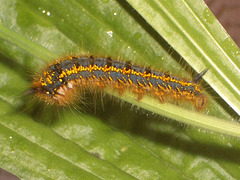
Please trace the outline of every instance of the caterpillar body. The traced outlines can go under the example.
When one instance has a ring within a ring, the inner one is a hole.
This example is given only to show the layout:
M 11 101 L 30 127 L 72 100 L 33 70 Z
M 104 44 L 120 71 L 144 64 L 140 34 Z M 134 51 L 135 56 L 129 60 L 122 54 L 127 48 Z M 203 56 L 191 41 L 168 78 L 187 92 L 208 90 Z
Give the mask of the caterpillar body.
M 206 70 L 200 73 L 193 81 L 189 81 L 172 76 L 167 73 L 165 73 L 153 70 L 149 67 L 145 68 L 139 66 L 133 65 L 129 62 L 125 62 L 117 60 L 112 60 L 111 58 L 87 56 L 70 56 L 72 57 L 65 58 L 55 62 L 44 69 L 40 75 L 35 78 L 31 86 L 30 92 L 34 94 L 48 104 L 55 104 L 61 106 L 65 106 L 72 103 L 80 96 L 82 91 L 92 89 L 90 90 L 99 91 L 105 88 L 111 88 L 118 91 L 120 95 L 127 89 L 137 94 L 137 100 L 141 100 L 145 94 L 158 98 L 161 103 L 165 102 L 166 97 L 171 97 L 177 100 L 181 100 L 192 101 L 197 109 L 201 109 L 207 104 L 207 97 L 202 92 L 197 82 L 201 80 L 202 76 L 206 73 Z

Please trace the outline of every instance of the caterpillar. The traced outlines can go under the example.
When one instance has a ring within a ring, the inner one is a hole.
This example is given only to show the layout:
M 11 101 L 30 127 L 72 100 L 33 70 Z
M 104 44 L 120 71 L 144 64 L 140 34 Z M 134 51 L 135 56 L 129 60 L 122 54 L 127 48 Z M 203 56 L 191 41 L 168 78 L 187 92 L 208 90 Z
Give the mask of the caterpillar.
M 205 70 L 200 73 L 191 81 L 181 79 L 159 71 L 153 70 L 149 67 L 144 68 L 139 66 L 133 65 L 131 63 L 117 60 L 113 60 L 109 57 L 79 56 L 73 56 L 61 59 L 46 67 L 39 76 L 35 77 L 30 88 L 29 92 L 36 95 L 39 99 L 44 101 L 48 104 L 61 106 L 65 106 L 74 102 L 81 94 L 85 90 L 91 89 L 97 91 L 105 90 L 103 88 L 111 88 L 118 91 L 119 95 L 123 94 L 126 89 L 136 94 L 139 102 L 145 94 L 158 98 L 161 103 L 164 103 L 166 97 L 171 97 L 177 100 L 181 99 L 193 102 L 197 110 L 203 109 L 207 102 L 207 97 L 203 93 L 201 89 L 197 83 L 200 81 L 207 70 Z

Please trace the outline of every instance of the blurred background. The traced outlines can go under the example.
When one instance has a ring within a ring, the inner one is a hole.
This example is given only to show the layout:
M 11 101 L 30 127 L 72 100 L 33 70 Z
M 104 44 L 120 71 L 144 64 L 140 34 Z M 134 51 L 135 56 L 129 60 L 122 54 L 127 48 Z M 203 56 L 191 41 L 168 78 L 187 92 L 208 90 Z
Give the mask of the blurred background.
M 240 2 L 239 0 L 204 0 L 205 2 L 216 17 L 220 22 L 222 25 L 238 46 L 239 48 L 240 46 Z
M 223 26 L 235 42 L 238 46 L 239 48 L 240 46 L 240 1 L 238 0 L 204 0 L 207 5 L 208 5 L 210 9 Z M 2 169 L 0 169 L 0 180 L 20 180 L 17 177 Z

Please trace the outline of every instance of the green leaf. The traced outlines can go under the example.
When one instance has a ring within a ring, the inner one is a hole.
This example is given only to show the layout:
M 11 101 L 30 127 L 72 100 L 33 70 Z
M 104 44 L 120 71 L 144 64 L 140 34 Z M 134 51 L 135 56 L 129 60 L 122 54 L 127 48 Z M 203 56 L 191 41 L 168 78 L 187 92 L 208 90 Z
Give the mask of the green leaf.
M 31 83 L 29 72 L 33 75 L 48 63 L 69 55 L 90 54 L 97 56 L 109 56 L 126 60 L 130 60 L 134 63 L 170 72 L 174 75 L 191 79 L 190 66 L 184 65 L 176 50 L 198 72 L 209 66 L 209 73 L 204 78 L 223 99 L 228 99 L 219 92 L 218 86 L 211 82 L 211 77 L 216 78 L 219 72 L 209 65 L 215 63 L 212 59 L 218 59 L 222 63 L 226 53 L 235 64 L 239 56 L 230 54 L 238 50 L 229 38 L 221 44 L 220 40 L 228 37 L 205 7 L 202 1 L 195 5 L 190 2 L 180 1 L 128 1 L 132 6 L 124 1 L 95 0 L 97 1 L 78 0 L 60 1 L 0 0 L 1 7 L 0 22 L 0 99 L 0 137 L 1 141 L 0 150 L 0 167 L 5 169 L 24 179 L 40 178 L 51 179 L 147 179 L 239 179 L 239 161 L 236 157 L 240 155 L 239 138 L 214 133 L 213 131 L 239 136 L 239 124 L 229 121 L 238 116 L 217 96 L 207 85 L 205 89 L 209 99 L 208 107 L 202 112 L 197 112 L 191 107 L 181 108 L 172 104 L 161 104 L 149 97 L 144 97 L 143 101 L 137 102 L 134 95 L 127 93 L 119 98 L 131 102 L 131 105 L 104 97 L 103 108 L 97 98 L 93 98 L 94 103 L 81 104 L 77 106 L 89 106 L 85 113 L 76 112 L 72 109 L 48 109 L 44 111 L 31 105 L 33 101 L 27 102 L 24 94 Z M 220 45 L 218 48 L 209 40 L 209 46 L 199 40 L 212 38 Z M 179 123 L 156 114 L 156 113 L 195 126 L 183 126 Z M 223 76 L 219 76 L 219 82 L 225 90 L 230 84 L 225 82 Z M 196 32 L 196 28 L 204 26 L 206 31 L 212 33 L 211 37 L 204 31 Z M 235 81 L 239 78 L 234 75 L 230 82 L 238 87 Z M 191 60 L 201 59 L 197 68 Z M 230 96 L 236 96 L 236 91 L 229 88 Z M 205 23 L 200 19 L 204 17 L 213 24 Z M 237 109 L 236 103 L 230 103 L 233 109 Z M 134 106 L 134 104 L 149 110 L 147 111 Z M 26 109 L 18 111 L 23 105 Z M 198 126 L 212 131 L 196 128 Z M 164 16 L 158 19 L 156 14 Z M 220 46 L 223 50 L 218 55 Z M 227 71 L 220 69 L 228 76 Z M 159 25 L 164 28 L 159 29 Z

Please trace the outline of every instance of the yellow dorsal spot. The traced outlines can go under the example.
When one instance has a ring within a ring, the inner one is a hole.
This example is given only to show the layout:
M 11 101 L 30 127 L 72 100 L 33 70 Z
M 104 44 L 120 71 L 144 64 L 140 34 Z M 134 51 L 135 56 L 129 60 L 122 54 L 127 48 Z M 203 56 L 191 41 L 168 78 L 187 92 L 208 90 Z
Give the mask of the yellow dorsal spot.
M 46 71 L 44 71 L 43 74 L 45 76 L 47 76 L 49 73 Z
M 130 69 L 126 71 L 127 72 L 125 73 L 129 75 L 131 73 L 131 69 Z
M 52 76 L 48 75 L 48 77 L 51 81 L 52 80 Z
M 66 70 L 66 73 L 68 76 L 72 74 L 71 68 L 70 70 Z
M 104 72 L 110 72 L 111 71 L 111 67 L 107 67 L 107 65 L 105 65 L 103 69 Z
M 46 82 L 42 80 L 44 79 L 41 77 L 40 78 L 41 86 L 47 86 Z
M 126 73 L 126 68 L 125 68 L 121 70 L 121 72 L 124 76 Z
M 73 68 L 73 72 L 76 74 L 79 72 L 76 66 L 74 64 Z
M 42 82 L 41 85 L 43 86 L 47 86 L 46 82 Z
M 170 81 L 170 77 L 165 77 L 165 75 L 164 75 L 162 80 L 166 82 L 169 82 Z
M 121 69 L 117 68 L 114 68 L 114 71 L 118 73 Z
M 143 76 L 144 78 L 148 78 L 152 75 L 150 73 L 146 74 L 146 72 L 144 72 Z
M 93 68 L 94 67 L 90 66 L 82 69 L 85 71 L 87 71 L 91 73 L 93 69 Z
M 52 84 L 52 78 L 48 73 L 48 76 L 46 78 L 47 83 Z
M 61 71 L 63 72 L 59 75 L 59 78 L 62 78 L 66 76 L 66 72 L 65 71 Z
M 48 78 L 46 78 L 46 80 L 48 84 L 52 84 L 52 81 Z
M 102 67 L 99 67 L 97 65 L 95 70 L 102 70 Z

